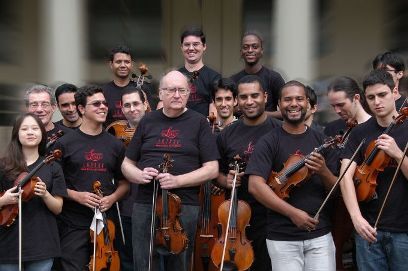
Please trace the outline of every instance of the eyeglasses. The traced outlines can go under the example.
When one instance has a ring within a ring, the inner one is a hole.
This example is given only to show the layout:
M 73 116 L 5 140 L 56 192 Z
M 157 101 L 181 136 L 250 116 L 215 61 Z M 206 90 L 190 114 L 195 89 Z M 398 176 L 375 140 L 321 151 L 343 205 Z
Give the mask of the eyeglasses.
M 174 94 L 178 91 L 179 94 L 183 96 L 187 95 L 189 92 L 189 90 L 184 88 L 164 88 L 160 89 L 162 90 L 168 95 L 176 95 Z
M 140 102 L 135 101 L 135 102 L 128 103 L 124 103 L 123 106 L 123 108 L 129 109 L 133 106 L 134 107 L 138 107 L 144 103 Z
M 33 103 L 29 103 L 29 108 L 36 109 L 39 107 L 43 108 L 44 109 L 48 109 L 51 105 L 51 103 L 49 102 L 31 102 Z
M 392 72 L 397 73 L 397 70 L 393 69 L 382 69 L 387 72 Z
M 108 105 L 107 101 L 94 101 L 92 102 L 87 104 L 87 105 L 91 105 L 95 107 L 99 107 L 103 104 L 104 106 L 108 107 Z
M 203 44 L 201 42 L 197 42 L 189 43 L 187 42 L 182 44 L 183 48 L 187 48 L 186 49 L 191 47 L 192 45 L 194 49 L 195 48 L 196 48 L 200 46 L 201 45 Z

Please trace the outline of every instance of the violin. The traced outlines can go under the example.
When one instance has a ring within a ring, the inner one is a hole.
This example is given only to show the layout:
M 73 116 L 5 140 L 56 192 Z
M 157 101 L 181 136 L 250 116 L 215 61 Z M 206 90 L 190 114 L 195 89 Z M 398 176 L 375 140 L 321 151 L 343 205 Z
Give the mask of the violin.
M 176 195 L 170 192 L 166 189 L 161 189 L 161 195 L 157 195 L 156 216 L 158 220 L 158 227 L 156 227 L 155 236 L 155 244 L 158 251 L 162 252 L 162 254 L 179 254 L 187 248 L 188 244 L 188 238 L 181 225 L 179 218 L 181 210 L 181 199 Z M 172 166 L 172 162 L 170 154 L 166 153 L 163 157 L 164 160 L 161 166 L 161 173 L 167 173 Z
M 136 128 L 132 128 L 128 126 L 128 122 L 125 120 L 118 120 L 113 122 L 108 126 L 106 127 L 105 131 L 107 131 L 112 134 L 117 138 L 124 142 L 125 145 L 128 146 L 136 130 Z
M 57 140 L 64 135 L 64 132 L 62 130 L 58 130 L 57 132 L 53 134 L 48 138 L 47 139 L 46 149 L 47 149 L 53 145 L 56 141 Z
M 280 199 L 288 199 L 290 191 L 295 187 L 299 185 L 304 181 L 308 180 L 312 175 L 308 168 L 305 165 L 305 160 L 310 157 L 313 152 L 320 153 L 323 150 L 336 144 L 341 143 L 342 137 L 340 136 L 336 136 L 334 137 L 330 137 L 320 146 L 314 149 L 312 153 L 307 154 L 309 155 L 304 156 L 298 152 L 290 156 L 284 164 L 284 166 L 282 170 L 278 172 L 272 172 L 268 179 L 268 184 L 277 195 Z
M 38 177 L 33 176 L 43 165 L 48 164 L 56 159 L 60 158 L 62 156 L 62 152 L 59 150 L 55 150 L 43 160 L 29 173 L 25 172 L 20 173 L 13 184 L 17 187 L 11 192 L 16 192 L 22 189 L 22 195 L 21 193 L 22 200 L 26 202 L 32 199 L 34 195 L 34 190 L 35 186 L 38 181 Z M 0 225 L 8 227 L 13 224 L 19 212 L 18 205 L 17 203 L 4 206 L 0 211 Z M 0 196 L 3 196 L 4 192 L 0 192 Z
M 90 230 L 91 243 L 94 243 L 94 255 L 91 256 L 90 261 L 88 266 L 90 271 L 100 271 L 104 270 L 111 271 L 120 271 L 120 260 L 119 256 L 118 251 L 115 251 L 113 246 L 114 242 L 115 234 L 115 226 L 112 220 L 106 218 L 106 214 L 102 211 L 103 223 L 103 228 L 101 232 L 97 234 L 98 230 Z M 101 184 L 98 180 L 93 183 L 93 192 L 99 196 L 103 198 L 103 194 L 101 190 Z
M 250 268 L 254 260 L 254 254 L 252 246 L 250 242 L 246 237 L 245 230 L 249 223 L 251 215 L 251 207 L 244 201 L 237 199 L 237 191 L 235 184 L 237 176 L 244 166 L 245 168 L 245 163 L 239 161 L 239 157 L 236 157 L 233 165 L 235 170 L 233 186 L 231 193 L 231 199 L 223 202 L 218 209 L 218 217 L 221 229 L 222 229 L 221 235 L 214 245 L 211 254 L 212 263 L 221 270 L 246 270 Z
M 363 163 L 357 167 L 353 178 L 356 185 L 356 193 L 358 201 L 369 201 L 375 197 L 375 192 L 377 184 L 377 177 L 380 172 L 384 171 L 385 168 L 388 167 L 391 161 L 391 157 L 385 153 L 385 151 L 379 149 L 375 144 L 375 140 L 371 141 L 366 150 Z M 400 114 L 396 117 L 394 119 L 386 129 L 383 134 L 388 134 L 395 126 L 404 122 L 408 115 L 408 107 L 405 107 L 400 110 Z

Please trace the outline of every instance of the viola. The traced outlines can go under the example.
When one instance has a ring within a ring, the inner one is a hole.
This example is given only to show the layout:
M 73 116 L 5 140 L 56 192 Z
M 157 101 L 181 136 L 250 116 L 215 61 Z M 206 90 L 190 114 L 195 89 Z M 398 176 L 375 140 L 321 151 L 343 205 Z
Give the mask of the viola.
M 218 217 L 221 229 L 222 229 L 221 235 L 214 245 L 211 254 L 212 263 L 221 270 L 236 270 L 240 271 L 249 269 L 254 260 L 254 254 L 252 246 L 250 242 L 246 237 L 245 230 L 249 223 L 251 215 L 251 207 L 244 201 L 237 199 L 237 190 L 235 186 L 236 177 L 239 173 L 241 168 L 245 166 L 245 163 L 240 163 L 236 157 L 234 164 L 235 174 L 233 188 L 231 192 L 231 199 L 223 202 L 218 209 Z
M 91 243 L 94 243 L 94 255 L 90 256 L 90 261 L 88 266 L 90 271 L 100 271 L 104 270 L 111 271 L 120 271 L 120 260 L 119 256 L 118 251 L 114 250 L 115 228 L 114 222 L 106 218 L 106 214 L 102 211 L 103 223 L 103 227 L 102 231 L 98 234 L 92 230 L 90 230 Z M 98 180 L 93 183 L 93 192 L 99 196 L 103 198 L 103 194 L 101 190 L 101 184 Z
M 125 145 L 128 146 L 135 132 L 136 128 L 132 128 L 128 126 L 128 122 L 125 120 L 118 120 L 113 122 L 108 126 L 107 126 L 105 130 L 111 133 L 117 138 L 124 142 Z
M 357 167 L 353 178 L 356 185 L 356 193 L 358 201 L 369 201 L 375 197 L 375 192 L 377 184 L 377 178 L 379 173 L 384 171 L 385 168 L 388 167 L 391 161 L 391 157 L 385 153 L 385 151 L 379 149 L 375 144 L 375 139 L 369 143 L 369 144 L 365 152 L 364 160 L 362 164 Z M 389 134 L 395 126 L 404 122 L 408 115 L 408 107 L 405 107 L 400 110 L 400 114 L 396 117 L 394 119 L 386 129 L 383 134 Z
M 166 189 L 161 189 L 161 195 L 157 195 L 156 216 L 158 220 L 157 226 L 155 232 L 155 245 L 158 251 L 162 252 L 162 254 L 179 254 L 187 248 L 188 244 L 188 238 L 181 225 L 179 218 L 181 210 L 181 199 L 176 195 L 170 192 Z M 170 154 L 165 153 L 164 156 L 164 161 L 161 166 L 161 173 L 167 173 L 172 166 L 172 162 Z
M 35 174 L 43 165 L 48 164 L 56 159 L 60 158 L 62 156 L 62 152 L 59 150 L 55 150 L 43 160 L 29 173 L 25 172 L 20 173 L 13 184 L 17 187 L 11 192 L 16 192 L 22 189 L 22 195 L 21 193 L 22 200 L 26 202 L 32 199 L 34 195 L 34 190 L 35 186 L 38 181 L 38 178 L 34 176 Z M 8 227 L 13 224 L 19 212 L 18 205 L 17 203 L 4 206 L 0 211 L 0 225 Z M 3 196 L 4 192 L 0 192 L 0 196 Z
M 268 179 L 268 184 L 277 195 L 279 197 L 282 199 L 288 199 L 290 193 L 293 188 L 299 185 L 310 178 L 311 174 L 309 170 L 305 165 L 305 160 L 311 156 L 313 152 L 319 153 L 323 150 L 336 144 L 341 143 L 342 137 L 340 136 L 336 136 L 334 137 L 330 137 L 320 146 L 314 149 L 314 151 L 305 156 L 299 153 L 298 152 L 290 156 L 284 164 L 284 166 L 282 170 L 278 172 L 272 172 Z

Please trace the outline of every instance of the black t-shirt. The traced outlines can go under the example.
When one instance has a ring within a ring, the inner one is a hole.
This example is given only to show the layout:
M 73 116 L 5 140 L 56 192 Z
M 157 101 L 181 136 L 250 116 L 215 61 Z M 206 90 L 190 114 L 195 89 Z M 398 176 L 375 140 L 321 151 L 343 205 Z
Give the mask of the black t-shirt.
M 72 130 L 72 129 L 62 125 L 57 124 L 59 123 L 54 123 L 54 128 L 46 132 L 47 138 L 47 144 L 51 144 L 50 141 L 54 139 L 54 144 L 56 140 L 58 140 L 63 136 L 73 131 Z M 53 138 L 56 136 L 58 131 L 62 131 L 62 135 L 58 135 L 58 139 L 57 138 Z M 47 149 L 50 150 L 54 149 L 52 145 Z
M 266 105 L 266 111 L 276 111 L 278 103 L 278 93 L 280 89 L 285 83 L 284 79 L 282 77 L 279 73 L 275 71 L 262 66 L 262 67 L 255 75 L 259 76 L 263 83 L 263 87 L 267 93 L 268 97 Z M 231 76 L 232 80 L 237 83 L 243 77 L 250 74 L 243 70 L 238 73 Z
M 55 216 L 47 207 L 42 199 L 35 195 L 30 201 L 22 203 L 22 260 L 26 261 L 41 260 L 60 256 L 60 243 L 57 225 Z M 9 227 L 0 226 L 0 263 L 7 263 L 16 264 L 18 261 L 18 215 L 15 222 Z M 39 169 L 35 175 L 42 179 L 51 195 L 64 197 L 68 196 L 61 167 L 56 162 L 51 162 L 50 164 L 46 164 Z M 14 186 L 10 180 L 2 179 L 0 182 L 0 191 L 4 191 Z M 36 162 L 28 167 L 29 171 L 33 170 L 44 158 L 40 157 Z
M 263 135 L 269 132 L 273 129 L 281 126 L 281 122 L 274 118 L 268 117 L 262 124 L 254 126 L 245 125 L 244 121 L 241 119 L 223 129 L 217 138 L 217 144 L 221 158 L 219 161 L 220 167 L 220 172 L 227 175 L 229 170 L 229 164 L 233 162 L 233 158 L 238 154 L 246 163 L 257 146 L 256 143 Z M 238 198 L 247 202 L 250 204 L 252 210 L 251 221 L 250 220 L 251 229 L 256 229 L 260 230 L 260 228 L 264 227 L 266 223 L 266 208 L 255 200 L 252 195 L 248 193 L 248 176 L 244 175 L 241 180 L 241 185 L 238 189 Z
M 288 133 L 282 128 L 272 130 L 258 141 L 255 151 L 252 155 L 246 170 L 245 174 L 252 175 L 256 175 L 268 180 L 272 171 L 277 172 L 281 171 L 284 164 L 292 154 L 299 153 L 306 155 L 310 153 L 317 147 L 323 144 L 324 140 L 324 135 L 312 129 L 307 129 L 305 133 L 293 135 Z M 319 223 L 314 231 L 308 232 L 297 227 L 288 217 L 269 209 L 267 217 L 267 238 L 271 240 L 286 241 L 295 241 L 311 239 L 325 235 L 330 231 L 330 219 L 327 208 L 325 208 L 319 217 Z M 313 217 L 322 203 L 327 193 L 322 180 L 319 175 L 313 174 L 310 179 L 304 181 L 298 186 L 292 189 L 287 200 L 287 202 L 293 206 L 306 212 Z M 329 149 L 325 149 L 321 152 L 326 160 L 326 164 L 331 170 L 335 167 L 334 163 L 333 152 Z
M 406 107 L 408 106 L 408 102 L 405 102 L 405 105 L 404 102 L 406 98 L 404 95 L 400 95 L 402 96 L 395 101 L 396 106 L 396 110 L 399 111 L 403 106 Z
M 123 180 L 124 178 L 121 172 L 121 164 L 123 160 L 125 149 L 123 143 L 105 131 L 95 136 L 86 134 L 79 129 L 73 131 L 56 142 L 55 148 L 62 150 L 62 157 L 60 162 L 63 169 L 67 187 L 69 189 L 82 192 L 84 191 L 93 192 L 93 183 L 97 180 L 101 182 L 101 189 L 104 195 L 110 195 L 116 190 L 116 186 L 112 182 L 113 179 L 117 180 Z M 68 224 L 82 228 L 86 228 L 90 226 L 94 213 L 92 209 L 71 200 L 67 199 L 64 203 L 63 209 L 60 218 Z M 108 217 L 110 214 L 114 208 L 108 209 Z
M 64 126 L 63 119 L 62 119 L 56 122 L 54 122 L 55 125 L 65 127 L 63 128 L 67 128 L 73 130 L 78 129 L 80 125 L 75 127 L 69 127 L 65 125 Z
M 209 106 L 212 102 L 212 94 L 214 82 L 221 78 L 220 74 L 208 67 L 204 65 L 198 72 L 198 77 L 194 79 L 193 77 L 193 73 L 188 71 L 185 67 L 180 67 L 179 71 L 186 75 L 190 80 L 189 84 L 190 88 L 190 93 L 188 102 L 187 107 L 204 115 L 205 117 L 209 115 Z
M 105 98 L 108 103 L 108 113 L 107 118 L 104 125 L 107 126 L 113 122 L 119 120 L 127 120 L 123 113 L 121 107 L 122 109 L 122 95 L 124 91 L 128 86 L 132 86 L 136 87 L 137 85 L 135 81 L 130 81 L 128 85 L 123 87 L 118 86 L 112 81 L 102 86 Z M 149 103 L 152 104 L 151 100 L 152 98 L 152 93 L 154 92 L 152 84 L 145 81 L 142 87 L 147 96 Z
M 341 118 L 330 122 L 325 125 L 324 131 L 323 131 L 326 136 L 333 136 L 338 135 L 342 132 L 345 132 L 347 129 L 347 125 L 345 121 Z
M 380 230 L 395 232 L 408 232 L 408 181 L 400 171 L 392 188 L 377 228 Z M 359 165 L 363 163 L 364 159 L 364 155 L 369 144 L 385 131 L 386 128 L 379 126 L 375 118 L 370 119 L 354 128 L 351 133 L 348 141 L 342 154 L 342 158 L 346 158 L 350 159 L 353 154 L 362 140 L 366 137 L 366 140 L 356 157 L 355 162 Z M 378 197 L 368 202 L 364 202 L 360 203 L 360 208 L 363 216 L 372 226 L 375 223 L 379 210 L 394 174 L 397 165 L 396 161 L 392 159 L 391 165 L 378 174 L 376 192 Z M 393 128 L 389 134 L 394 139 L 401 150 L 403 150 L 408 138 L 408 123 L 406 120 L 403 124 L 397 125 Z
M 191 172 L 201 167 L 203 163 L 217 160 L 219 156 L 216 146 L 215 138 L 212 134 L 208 123 L 205 117 L 192 110 L 188 110 L 178 117 L 174 118 L 170 118 L 164 115 L 161 109 L 145 115 L 140 122 L 136 132 L 126 151 L 126 157 L 136 162 L 138 168 L 142 170 L 146 167 L 152 167 L 157 168 L 163 161 L 163 154 L 169 153 L 173 160 L 173 166 L 168 172 L 174 175 L 179 175 Z M 168 190 L 179 196 L 185 205 L 199 205 L 198 198 L 199 186 L 179 188 Z M 136 201 L 138 203 L 150 204 L 152 200 L 153 187 L 153 183 L 143 185 L 139 185 Z

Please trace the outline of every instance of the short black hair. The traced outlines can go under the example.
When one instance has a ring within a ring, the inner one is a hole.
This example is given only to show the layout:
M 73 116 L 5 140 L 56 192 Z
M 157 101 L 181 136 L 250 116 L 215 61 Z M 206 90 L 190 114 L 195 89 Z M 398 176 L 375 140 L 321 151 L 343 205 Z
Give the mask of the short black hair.
M 223 89 L 231 91 L 234 98 L 238 97 L 237 96 L 237 86 L 234 81 L 230 78 L 221 78 L 214 82 L 214 84 L 212 94 L 212 99 L 215 100 L 215 96 L 219 89 Z
M 180 36 L 180 40 L 181 44 L 183 43 L 185 38 L 188 36 L 192 36 L 199 37 L 201 41 L 203 44 L 204 46 L 206 43 L 206 39 L 205 35 L 200 27 L 194 26 L 188 26 L 190 27 L 186 27 L 182 32 Z
M 305 86 L 306 95 L 309 100 L 309 102 L 312 109 L 317 103 L 317 96 L 313 88 L 309 86 Z
M 391 91 L 395 88 L 395 84 L 392 77 L 387 71 L 380 69 L 376 70 L 371 71 L 364 79 L 363 84 L 364 93 L 365 92 L 367 87 L 379 84 L 387 85 L 391 90 Z
M 241 44 L 243 40 L 243 39 L 248 36 L 255 36 L 259 41 L 262 49 L 263 47 L 263 43 L 264 41 L 260 33 L 254 30 L 250 30 L 250 31 L 245 32 L 242 37 L 241 40 Z
M 96 85 L 86 85 L 84 86 L 79 88 L 77 92 L 75 94 L 75 101 L 77 108 L 80 104 L 81 105 L 84 107 L 86 106 L 87 102 L 87 97 L 93 96 L 94 94 L 99 93 L 103 93 L 103 91 L 101 87 Z M 81 112 L 78 109 L 78 114 L 82 116 Z
M 109 60 L 112 61 L 113 61 L 115 54 L 120 53 L 126 54 L 130 56 L 132 59 L 132 56 L 130 48 L 124 45 L 118 45 L 110 50 L 109 56 Z
M 403 58 L 399 55 L 395 53 L 388 51 L 387 51 L 376 56 L 372 63 L 373 69 L 384 69 L 386 65 L 388 65 L 392 67 L 398 72 L 403 71 L 405 70 L 405 66 Z
M 66 83 L 61 85 L 55 90 L 55 98 L 57 102 L 57 105 L 59 102 L 59 96 L 65 93 L 76 93 L 77 91 L 77 87 L 75 85 Z
M 122 93 L 122 99 L 124 95 L 132 94 L 133 93 L 137 93 L 139 96 L 142 102 L 144 103 L 146 102 L 146 98 L 144 93 L 141 87 L 135 86 L 129 86 L 129 85 L 125 87 Z
M 238 88 L 240 84 L 251 83 L 253 83 L 258 82 L 263 92 L 266 88 L 265 87 L 263 81 L 259 76 L 250 74 L 252 75 L 247 75 L 243 77 L 239 80 L 238 80 L 237 84 L 237 88 Z
M 296 80 L 291 80 L 286 83 L 279 89 L 278 96 L 278 100 L 280 100 L 282 96 L 282 92 L 284 88 L 292 86 L 297 86 L 303 88 L 306 96 L 308 99 L 308 93 L 305 85 L 302 83 Z

